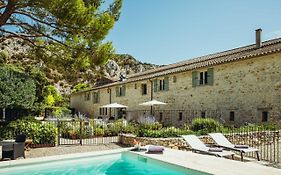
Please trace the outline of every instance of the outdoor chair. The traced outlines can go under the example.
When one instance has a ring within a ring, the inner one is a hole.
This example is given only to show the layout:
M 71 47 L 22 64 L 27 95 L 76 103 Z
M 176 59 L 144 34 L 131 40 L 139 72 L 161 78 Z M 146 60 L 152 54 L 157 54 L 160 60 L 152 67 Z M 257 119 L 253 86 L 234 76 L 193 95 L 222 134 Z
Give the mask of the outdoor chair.
M 25 149 L 25 144 L 26 136 L 24 135 L 17 135 L 15 141 L 15 142 L 4 143 L 2 147 L 2 159 L 9 158 L 13 160 L 14 160 L 19 157 L 24 157 L 25 159 L 25 152 L 24 147 Z
M 232 156 L 232 159 L 234 159 L 234 153 L 230 151 L 226 151 L 222 149 L 216 148 L 207 147 L 199 138 L 194 135 L 183 135 L 182 137 L 190 146 L 193 152 L 206 153 L 204 154 L 214 155 L 218 157 L 221 157 Z
M 243 161 L 243 154 L 246 153 L 252 152 L 256 152 L 257 157 L 258 161 L 260 160 L 259 156 L 259 152 L 258 149 L 250 147 L 247 145 L 235 145 L 230 142 L 229 141 L 222 133 L 210 133 L 209 136 L 215 141 L 217 145 L 226 149 L 232 150 L 235 151 L 239 151 L 241 156 L 241 161 Z

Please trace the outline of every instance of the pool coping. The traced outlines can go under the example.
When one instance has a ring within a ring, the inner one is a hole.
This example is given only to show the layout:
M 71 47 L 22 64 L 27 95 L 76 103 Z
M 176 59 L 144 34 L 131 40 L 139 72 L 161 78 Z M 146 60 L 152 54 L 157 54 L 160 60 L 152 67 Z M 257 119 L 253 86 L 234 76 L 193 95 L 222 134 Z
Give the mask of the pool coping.
M 144 152 L 133 152 L 136 154 L 164 162 L 187 168 L 193 170 L 207 173 L 217 175 L 247 175 L 251 174 L 260 175 L 281 175 L 281 169 L 270 167 L 265 166 L 253 161 L 251 162 L 244 162 L 223 158 L 207 155 L 200 154 L 189 151 L 182 151 L 173 149 L 165 148 L 164 153 L 162 154 L 147 154 Z
M 20 166 L 32 164 L 36 164 L 45 163 L 53 161 L 57 161 L 68 160 L 72 160 L 80 158 L 86 158 L 96 156 L 101 156 L 105 155 L 116 154 L 128 151 L 132 148 L 121 148 L 119 149 L 107 150 L 101 151 L 87 152 L 81 153 L 77 153 L 58 155 L 51 156 L 32 158 L 25 159 L 21 159 L 5 161 L 0 162 L 0 169 L 3 168 L 10 168 L 16 166 Z

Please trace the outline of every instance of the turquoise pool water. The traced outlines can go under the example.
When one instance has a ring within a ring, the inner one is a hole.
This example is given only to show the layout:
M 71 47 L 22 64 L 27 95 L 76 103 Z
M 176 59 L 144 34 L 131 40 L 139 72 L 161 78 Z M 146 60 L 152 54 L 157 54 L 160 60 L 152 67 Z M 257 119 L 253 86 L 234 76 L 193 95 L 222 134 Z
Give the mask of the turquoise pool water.
M 89 158 L 81 158 L 77 160 L 70 160 L 56 161 L 38 164 L 19 166 L 4 168 L 0 169 L 0 174 L 3 175 L 207 175 L 209 174 L 188 169 L 162 162 L 151 159 L 141 156 L 130 153 L 124 153 L 120 154 L 114 154 L 102 156 L 93 157 Z

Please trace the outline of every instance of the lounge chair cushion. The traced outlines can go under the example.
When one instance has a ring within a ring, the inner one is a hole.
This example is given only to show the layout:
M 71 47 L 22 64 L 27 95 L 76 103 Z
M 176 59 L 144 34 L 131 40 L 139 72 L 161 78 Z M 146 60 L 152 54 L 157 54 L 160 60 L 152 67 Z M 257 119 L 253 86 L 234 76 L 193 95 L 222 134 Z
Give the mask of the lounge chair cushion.
M 164 147 L 162 146 L 152 146 L 154 145 L 148 147 L 148 152 L 163 152 L 164 151 Z
M 249 148 L 249 145 L 234 145 L 234 148 Z
M 222 152 L 223 150 L 223 148 L 213 147 L 209 148 L 209 151 L 214 152 Z

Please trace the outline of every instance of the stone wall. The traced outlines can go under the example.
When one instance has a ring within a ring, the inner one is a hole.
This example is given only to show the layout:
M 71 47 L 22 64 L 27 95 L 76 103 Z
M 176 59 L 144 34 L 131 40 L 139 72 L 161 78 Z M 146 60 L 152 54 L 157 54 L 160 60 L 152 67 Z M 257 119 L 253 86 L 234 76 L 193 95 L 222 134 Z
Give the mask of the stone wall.
M 183 150 L 190 150 L 190 148 L 182 138 L 153 138 L 141 137 L 137 137 L 133 135 L 129 134 L 122 134 L 120 137 L 120 143 L 126 145 L 130 146 L 134 146 L 133 142 L 134 140 L 134 139 L 141 142 L 142 145 L 160 145 L 169 148 Z
M 279 131 L 265 131 L 261 132 L 257 132 L 230 134 L 225 134 L 226 137 L 231 143 L 236 144 L 243 144 L 248 145 L 254 147 L 258 147 L 264 145 L 271 145 L 271 146 L 275 144 L 277 145 L 280 140 L 281 142 L 281 132 Z M 134 136 L 136 135 L 126 134 L 122 134 L 120 137 L 120 143 L 126 145 L 130 146 L 134 146 L 133 142 L 135 138 L 135 140 L 139 141 L 144 145 L 160 145 L 169 148 L 181 150 L 190 150 L 190 146 L 181 138 L 158 138 L 138 137 Z M 215 144 L 211 137 L 207 135 L 203 135 L 205 136 L 199 136 L 199 139 L 204 143 L 208 145 L 212 145 Z
M 148 106 L 139 106 L 140 103 L 150 100 L 152 92 L 153 98 L 167 103 L 167 105 L 155 106 L 153 110 L 192 110 L 192 112 L 182 114 L 182 120 L 179 120 L 179 114 L 163 113 L 161 122 L 165 124 L 171 124 L 175 126 L 181 126 L 188 121 L 195 117 L 200 117 L 203 111 L 206 117 L 215 117 L 229 124 L 234 124 L 239 125 L 246 122 L 255 123 L 262 123 L 262 112 L 268 111 L 268 121 L 278 123 L 281 127 L 281 53 L 274 54 L 236 61 L 229 63 L 212 66 L 214 73 L 214 81 L 213 85 L 192 86 L 192 71 L 170 74 L 161 77 L 157 77 L 158 80 L 169 76 L 169 90 L 156 92 L 151 91 L 151 82 L 157 78 L 128 83 L 124 82 L 126 89 L 126 95 L 122 97 L 116 97 L 116 85 L 96 90 L 94 91 L 100 91 L 101 97 L 101 102 L 93 105 L 92 100 L 88 101 L 83 100 L 84 93 L 79 93 L 71 95 L 71 106 L 84 113 L 87 113 L 96 118 L 99 114 L 99 107 L 109 103 L 110 96 L 109 89 L 111 92 L 111 103 L 116 102 L 122 104 L 127 105 L 129 111 L 150 110 Z M 141 94 L 141 84 L 147 84 L 148 88 L 147 96 Z M 137 118 L 147 114 L 142 113 L 130 115 L 131 118 Z M 234 121 L 230 121 L 230 112 L 234 112 L 235 116 Z M 206 71 L 208 67 L 194 70 L 198 72 Z M 155 113 L 157 120 L 160 120 L 160 113 Z

